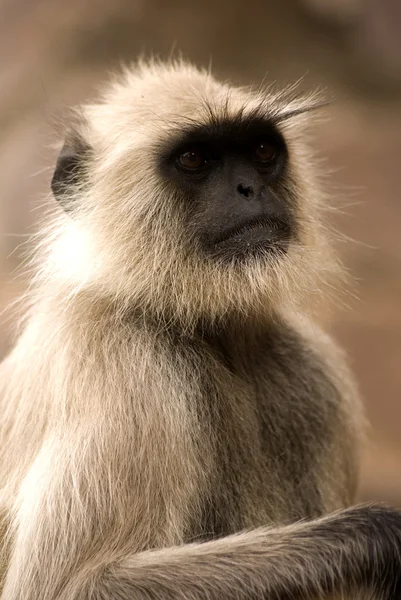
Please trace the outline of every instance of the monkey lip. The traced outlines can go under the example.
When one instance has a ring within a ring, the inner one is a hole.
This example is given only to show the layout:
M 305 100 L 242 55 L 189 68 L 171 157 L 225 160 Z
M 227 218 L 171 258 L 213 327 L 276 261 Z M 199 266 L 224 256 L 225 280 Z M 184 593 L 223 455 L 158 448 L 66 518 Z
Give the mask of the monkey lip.
M 233 227 L 227 230 L 214 241 L 215 246 L 223 245 L 228 242 L 243 243 L 248 247 L 252 245 L 263 245 L 272 247 L 279 242 L 283 243 L 289 240 L 291 233 L 291 229 L 289 223 L 277 218 L 261 219 L 250 221 L 239 226 Z

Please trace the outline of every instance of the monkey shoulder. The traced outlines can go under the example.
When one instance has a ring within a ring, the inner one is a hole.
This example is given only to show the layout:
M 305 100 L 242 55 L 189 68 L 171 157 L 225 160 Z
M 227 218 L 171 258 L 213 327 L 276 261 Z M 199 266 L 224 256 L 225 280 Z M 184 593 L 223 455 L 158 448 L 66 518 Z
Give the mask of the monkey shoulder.
M 298 318 L 288 316 L 270 327 L 261 338 L 257 353 L 259 357 L 258 370 L 255 374 L 255 378 L 266 382 L 267 387 L 271 386 L 281 390 L 280 395 L 284 392 L 287 398 L 294 396 L 306 404 L 319 410 L 330 407 L 334 409 L 341 405 L 358 410 L 359 402 L 359 397 L 355 382 L 348 367 L 348 362 L 345 353 L 329 334 L 324 331 L 319 325 L 304 317 Z
M 218 394 L 225 406 L 234 406 L 233 415 L 239 406 L 248 423 L 248 437 L 237 435 L 242 441 L 242 454 L 255 457 L 254 445 L 259 446 L 259 459 L 248 465 L 247 473 L 258 471 L 266 486 L 265 492 L 273 503 L 271 482 L 275 481 L 275 492 L 278 506 L 284 496 L 289 517 L 313 516 L 348 505 L 354 499 L 358 476 L 359 449 L 364 425 L 364 418 L 357 389 L 347 367 L 347 360 L 342 350 L 319 326 L 305 319 L 287 317 L 275 320 L 252 337 L 234 335 L 218 350 L 225 361 L 226 378 L 219 370 Z M 213 376 L 209 373 L 206 380 L 209 390 Z M 242 424 L 234 424 L 233 428 L 241 432 Z M 227 426 L 220 423 L 220 432 Z M 224 422 L 230 410 L 226 408 Z M 215 403 L 216 393 L 211 397 Z M 238 449 L 231 449 L 235 455 Z
M 293 482 L 302 481 L 305 486 L 311 475 L 316 479 L 314 487 L 325 511 L 332 510 L 352 502 L 356 491 L 358 475 L 359 452 L 365 429 L 365 419 L 357 388 L 348 368 L 345 354 L 332 338 L 317 325 L 305 319 L 291 318 L 277 323 L 266 335 L 259 352 L 260 364 L 254 375 L 255 384 L 258 392 L 256 397 L 265 452 L 270 455 L 279 455 L 280 446 L 287 449 L 287 456 L 281 462 L 282 469 Z M 313 497 L 310 486 L 306 499 Z

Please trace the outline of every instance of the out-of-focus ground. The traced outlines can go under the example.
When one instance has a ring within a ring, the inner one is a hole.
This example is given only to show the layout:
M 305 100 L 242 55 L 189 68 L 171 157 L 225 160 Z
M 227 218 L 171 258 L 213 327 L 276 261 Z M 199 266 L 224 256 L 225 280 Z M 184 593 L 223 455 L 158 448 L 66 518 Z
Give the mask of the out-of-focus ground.
M 363 466 L 361 498 L 386 500 L 401 506 L 401 111 L 401 47 L 401 17 L 396 0 L 366 0 L 366 11 L 361 15 L 360 0 L 264 0 L 204 0 L 198 3 L 156 0 L 86 0 L 2 0 L 0 12 L 0 309 L 25 288 L 24 280 L 14 275 L 22 257 L 20 235 L 33 231 L 49 189 L 54 150 L 50 148 L 51 121 L 62 107 L 93 96 L 100 81 L 120 62 L 135 59 L 140 53 L 153 51 L 165 57 L 176 48 L 201 65 L 212 62 L 216 74 L 244 83 L 266 79 L 283 86 L 303 76 L 302 88 L 322 87 L 339 102 L 327 111 L 330 120 L 317 123 L 315 132 L 319 155 L 325 156 L 329 183 L 341 210 L 332 212 L 333 223 L 355 242 L 340 243 L 340 251 L 355 280 L 354 297 L 347 298 L 348 308 L 335 307 L 328 324 L 349 353 L 363 393 L 372 427 Z M 4 354 L 10 344 L 13 323 L 4 316 L 0 320 L 0 354 Z

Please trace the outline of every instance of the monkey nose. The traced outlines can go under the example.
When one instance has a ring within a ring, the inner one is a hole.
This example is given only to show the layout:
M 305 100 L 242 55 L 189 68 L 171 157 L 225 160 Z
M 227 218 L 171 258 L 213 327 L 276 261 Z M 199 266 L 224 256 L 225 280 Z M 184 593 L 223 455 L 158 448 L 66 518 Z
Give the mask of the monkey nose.
M 243 183 L 239 183 L 237 187 L 237 193 L 241 196 L 247 199 L 251 199 L 254 195 L 254 191 L 252 186 L 248 185 L 244 185 Z

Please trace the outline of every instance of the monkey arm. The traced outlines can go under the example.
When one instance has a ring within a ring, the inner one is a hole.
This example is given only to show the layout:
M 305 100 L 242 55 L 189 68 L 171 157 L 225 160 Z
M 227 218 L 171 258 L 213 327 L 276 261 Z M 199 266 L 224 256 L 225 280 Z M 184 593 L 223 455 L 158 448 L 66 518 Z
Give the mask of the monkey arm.
M 378 506 L 360 506 L 312 521 L 273 529 L 262 528 L 210 542 L 141 553 L 118 562 L 104 572 L 102 584 L 104 591 L 98 598 L 111 599 L 117 590 L 120 598 L 217 598 L 249 599 L 254 598 L 308 598 L 350 595 L 355 597 L 370 591 L 384 593 L 383 598 L 398 598 L 401 591 L 400 551 L 401 517 L 398 512 Z
M 379 507 L 367 506 L 352 509 L 324 518 L 277 529 L 261 529 L 228 537 L 217 541 L 163 549 L 130 555 L 111 564 L 105 560 L 103 565 L 94 558 L 68 576 L 57 559 L 57 547 L 53 547 L 53 570 L 36 573 L 20 573 L 22 579 L 14 584 L 13 589 L 6 587 L 3 598 L 78 600 L 144 599 L 171 600 L 180 598 L 249 600 L 263 598 L 276 599 L 327 597 L 363 597 L 370 592 L 376 597 L 395 600 L 399 598 L 401 581 L 399 557 L 401 533 L 401 519 L 399 513 Z M 37 548 L 39 557 L 44 548 Z

